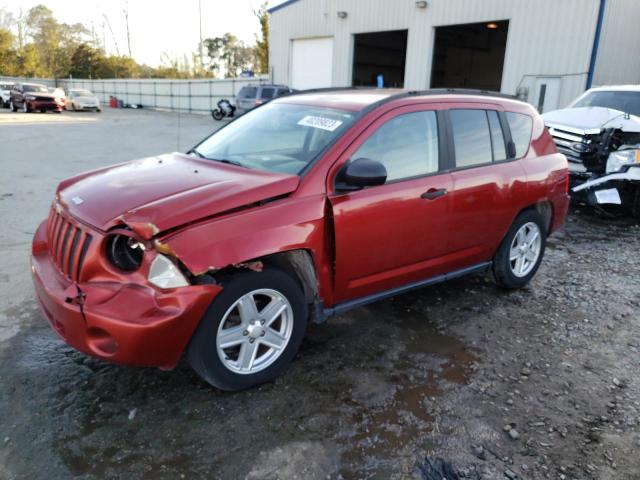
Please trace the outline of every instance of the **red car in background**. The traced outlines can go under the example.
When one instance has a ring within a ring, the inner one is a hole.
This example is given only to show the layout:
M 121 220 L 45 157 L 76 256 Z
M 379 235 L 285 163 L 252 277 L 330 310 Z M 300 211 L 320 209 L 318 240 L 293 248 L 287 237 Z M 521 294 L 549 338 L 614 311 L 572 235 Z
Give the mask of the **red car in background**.
M 45 85 L 33 83 L 16 83 L 12 88 L 10 95 L 10 110 L 16 113 L 19 109 L 26 113 L 37 111 L 43 112 L 50 111 L 60 113 L 64 107 L 64 99 L 59 97 L 54 93 L 50 92 Z
M 503 96 L 467 92 L 431 91 L 348 90 L 311 92 L 279 98 L 242 116 L 211 135 L 186 154 L 167 154 L 82 174 L 60 183 L 48 219 L 39 226 L 33 242 L 32 267 L 38 302 L 55 331 L 72 347 L 110 362 L 171 369 L 185 352 L 193 368 L 209 383 L 223 389 L 241 389 L 272 379 L 284 370 L 296 354 L 309 321 L 322 321 L 328 316 L 413 289 L 473 273 L 491 272 L 500 286 L 517 289 L 529 283 L 542 261 L 547 236 L 564 224 L 568 203 L 568 167 L 536 111 L 528 104 Z

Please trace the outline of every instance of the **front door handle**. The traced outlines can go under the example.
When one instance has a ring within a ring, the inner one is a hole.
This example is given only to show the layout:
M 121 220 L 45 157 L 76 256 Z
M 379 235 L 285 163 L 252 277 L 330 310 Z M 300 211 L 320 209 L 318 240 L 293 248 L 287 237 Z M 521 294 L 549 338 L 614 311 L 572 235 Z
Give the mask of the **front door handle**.
M 447 189 L 443 188 L 439 189 L 434 189 L 432 188 L 422 194 L 421 197 L 422 199 L 433 200 L 443 196 L 447 194 Z

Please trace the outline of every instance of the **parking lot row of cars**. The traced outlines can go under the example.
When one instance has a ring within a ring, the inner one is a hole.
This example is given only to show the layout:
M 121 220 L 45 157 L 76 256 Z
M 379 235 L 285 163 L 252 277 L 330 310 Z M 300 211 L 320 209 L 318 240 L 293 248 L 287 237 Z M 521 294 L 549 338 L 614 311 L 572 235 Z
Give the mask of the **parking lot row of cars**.
M 33 112 L 44 112 L 51 111 L 59 113 L 63 110 L 92 110 L 101 112 L 100 100 L 89 90 L 77 88 L 69 89 L 68 96 L 62 88 L 53 88 L 39 83 L 0 83 L 0 97 L 2 106 L 16 112 L 20 110 L 26 113 Z

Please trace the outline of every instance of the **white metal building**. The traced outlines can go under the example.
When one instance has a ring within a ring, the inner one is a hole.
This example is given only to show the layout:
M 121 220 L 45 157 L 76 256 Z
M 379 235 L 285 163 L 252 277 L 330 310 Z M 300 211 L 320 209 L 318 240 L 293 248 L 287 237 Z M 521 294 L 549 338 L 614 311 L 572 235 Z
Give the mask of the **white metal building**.
M 419 89 L 440 87 L 461 88 L 478 88 L 518 95 L 543 111 L 565 106 L 591 85 L 640 83 L 640 0 L 290 0 L 271 8 L 270 59 L 272 80 L 298 89 L 360 85 L 380 85 Z

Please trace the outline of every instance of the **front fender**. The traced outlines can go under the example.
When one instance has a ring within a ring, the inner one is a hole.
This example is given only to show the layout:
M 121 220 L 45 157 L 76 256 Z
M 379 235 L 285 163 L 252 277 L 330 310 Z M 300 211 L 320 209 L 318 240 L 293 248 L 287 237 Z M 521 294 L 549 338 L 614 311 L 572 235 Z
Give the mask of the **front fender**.
M 268 255 L 295 249 L 306 249 L 311 251 L 317 263 L 324 260 L 325 222 L 325 206 L 326 198 L 323 194 L 300 198 L 290 197 L 248 210 L 245 210 L 191 226 L 161 239 L 162 244 L 168 245 L 175 256 L 195 275 L 200 275 Z

